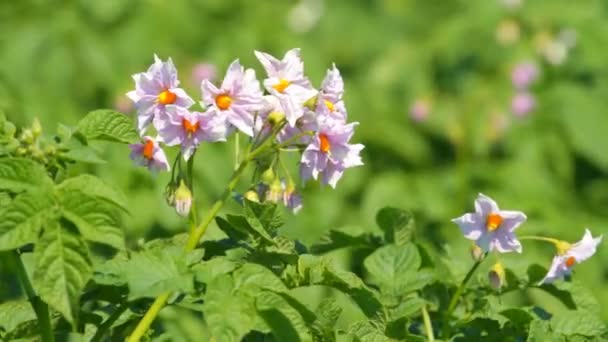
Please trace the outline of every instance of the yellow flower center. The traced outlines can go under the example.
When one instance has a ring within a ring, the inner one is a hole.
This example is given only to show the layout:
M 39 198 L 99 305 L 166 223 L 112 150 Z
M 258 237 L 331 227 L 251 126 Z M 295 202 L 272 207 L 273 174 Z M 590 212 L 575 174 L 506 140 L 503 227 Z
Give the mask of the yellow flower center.
M 194 123 L 194 124 L 190 121 L 184 118 L 182 121 L 182 124 L 185 131 L 190 135 L 196 133 L 197 130 L 198 132 L 199 126 L 199 122 Z
M 486 225 L 489 232 L 490 231 L 491 232 L 497 230 L 503 221 L 503 219 L 500 215 L 495 213 L 490 213 L 487 217 Z
M 569 268 L 573 267 L 575 265 L 576 261 L 575 257 L 571 256 L 566 260 L 566 266 Z
M 154 142 L 151 140 L 147 140 L 144 145 L 143 151 L 143 155 L 146 159 L 151 160 L 153 159 L 154 146 Z
M 225 94 L 220 94 L 222 95 L 218 95 L 215 100 L 217 107 L 222 110 L 226 110 L 230 108 L 232 102 L 232 98 L 229 96 Z
M 323 153 L 327 153 L 329 152 L 331 147 L 330 142 L 326 134 L 321 133 L 319 136 L 320 142 L 320 149 Z
M 280 79 L 278 84 L 273 85 L 273 87 L 274 89 L 281 93 L 283 93 L 287 87 L 291 84 L 290 81 L 284 79 Z
M 334 110 L 334 105 L 331 101 L 325 100 L 324 101 L 324 102 L 327 108 L 330 112 L 333 112 Z
M 168 90 L 165 90 L 158 95 L 158 100 L 160 104 L 166 105 L 175 103 L 176 99 L 176 95 Z

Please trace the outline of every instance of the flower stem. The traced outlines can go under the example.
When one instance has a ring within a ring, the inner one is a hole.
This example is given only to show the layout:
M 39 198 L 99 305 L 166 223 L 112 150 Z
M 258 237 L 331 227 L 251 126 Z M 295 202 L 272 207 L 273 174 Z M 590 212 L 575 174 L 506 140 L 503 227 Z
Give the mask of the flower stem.
M 452 297 L 445 315 L 442 332 L 444 338 L 448 338 L 449 328 L 450 328 L 448 322 L 468 282 L 481 264 L 485 260 L 488 253 L 487 252 L 477 261 L 476 261 L 468 272 L 463 280 Z
M 434 342 L 434 335 L 430 318 L 425 304 L 422 308 L 422 315 L 424 323 L 426 335 L 429 342 Z
M 273 131 L 271 138 L 264 141 L 256 148 L 249 152 L 241 162 L 238 167 L 234 172 L 229 182 L 221 196 L 214 204 L 207 215 L 200 224 L 191 231 L 184 249 L 184 254 L 195 249 L 199 241 L 234 189 L 243 173 L 251 161 L 271 147 L 275 136 L 280 130 L 282 126 Z M 155 301 L 142 318 L 133 332 L 127 340 L 129 342 L 138 342 L 149 328 L 154 320 L 166 303 L 171 294 L 170 292 L 165 292 L 155 299 Z
M 32 286 L 18 251 L 11 252 L 13 265 L 15 266 L 16 270 L 24 291 L 34 310 L 38 319 L 41 341 L 44 342 L 54 342 L 54 335 L 51 324 L 49 310 L 47 304 L 41 300 L 39 296 L 37 296 Z
M 292 143 L 297 141 L 301 138 L 305 136 L 311 136 L 315 133 L 314 132 L 309 130 L 310 131 L 304 131 L 295 135 L 289 139 L 278 145 L 280 149 L 291 145 Z

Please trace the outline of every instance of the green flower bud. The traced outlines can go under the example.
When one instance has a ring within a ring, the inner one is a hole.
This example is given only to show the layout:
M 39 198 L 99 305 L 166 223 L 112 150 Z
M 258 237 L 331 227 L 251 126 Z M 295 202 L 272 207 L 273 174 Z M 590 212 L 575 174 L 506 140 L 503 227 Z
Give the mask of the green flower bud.
M 245 192 L 243 196 L 246 199 L 252 202 L 260 203 L 260 201 L 258 193 L 252 190 L 248 190 L 250 191 Z
M 280 112 L 271 112 L 268 116 L 267 121 L 273 126 L 280 124 L 284 121 L 285 121 L 285 114 Z
M 262 173 L 261 177 L 261 181 L 266 184 L 272 184 L 276 179 L 276 177 L 272 167 L 270 167 Z
M 40 123 L 38 119 L 36 118 L 35 118 L 32 124 L 31 130 L 34 137 L 34 139 L 36 139 L 40 136 L 42 132 L 42 128 Z
M 30 145 L 34 143 L 34 135 L 31 129 L 24 129 L 21 134 L 20 140 L 25 143 Z
M 316 95 L 304 102 L 304 106 L 313 111 L 317 108 L 316 107 L 318 100 L 318 95 Z

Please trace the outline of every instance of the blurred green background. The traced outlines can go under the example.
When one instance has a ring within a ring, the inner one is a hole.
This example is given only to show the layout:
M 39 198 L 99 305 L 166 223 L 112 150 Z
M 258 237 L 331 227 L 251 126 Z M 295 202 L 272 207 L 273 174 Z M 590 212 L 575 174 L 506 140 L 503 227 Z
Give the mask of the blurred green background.
M 376 231 L 375 213 L 386 204 L 415 211 L 418 237 L 444 252 L 458 278 L 470 264 L 469 243 L 450 219 L 472 209 L 477 191 L 495 198 L 503 208 L 526 211 L 530 220 L 519 229 L 520 234 L 539 234 L 577 241 L 587 226 L 596 234 L 608 233 L 608 59 L 608 2 L 600 0 L 377 0 L 260 0 L 192 0 L 178 1 L 144 0 L 64 1 L 22 0 L 0 2 L 0 107 L 17 125 L 29 125 L 36 116 L 51 136 L 59 123 L 74 125 L 86 112 L 99 108 L 114 108 L 133 114 L 125 95 L 134 86 L 130 75 L 146 70 L 156 53 L 163 59 L 173 57 L 182 83 L 193 98 L 200 100 L 199 82 L 204 75 L 221 79 L 228 64 L 236 57 L 263 77 L 263 71 L 253 54 L 254 49 L 280 56 L 292 47 L 301 47 L 306 72 L 317 87 L 333 61 L 340 69 L 346 81 L 346 103 L 351 121 L 360 121 L 354 140 L 366 145 L 363 155 L 365 166 L 347 171 L 336 190 L 310 183 L 304 190 L 304 209 L 296 216 L 289 216 L 284 233 L 310 246 L 330 229 L 342 229 L 351 233 Z M 106 145 L 100 147 L 107 164 L 78 166 L 74 171 L 94 172 L 123 190 L 132 202 L 131 215 L 124 220 L 129 243 L 184 231 L 186 226 L 164 202 L 163 193 L 169 175 L 153 178 L 146 170 L 132 166 L 126 146 Z M 232 143 L 204 146 L 196 159 L 196 194 L 205 209 L 221 193 L 233 165 Z M 575 275 L 593 290 L 603 306 L 608 306 L 608 253 L 603 245 L 595 257 L 576 268 Z M 526 240 L 523 255 L 504 255 L 505 266 L 523 270 L 532 261 L 548 266 L 553 254 L 552 246 Z M 526 90 L 516 90 L 511 80 L 513 71 L 522 61 L 535 64 L 540 77 Z M 551 308 L 559 305 L 534 292 L 508 300 L 542 302 Z M 519 92 L 534 99 L 535 107 L 526 111 L 512 103 Z M 206 237 L 220 237 L 220 232 L 214 227 Z M 238 210 L 235 204 L 224 211 Z

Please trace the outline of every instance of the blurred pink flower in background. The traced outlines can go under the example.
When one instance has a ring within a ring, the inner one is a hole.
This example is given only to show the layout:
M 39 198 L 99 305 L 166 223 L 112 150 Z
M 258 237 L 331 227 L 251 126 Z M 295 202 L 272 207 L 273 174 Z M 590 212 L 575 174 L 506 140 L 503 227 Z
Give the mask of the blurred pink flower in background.
M 514 87 L 521 90 L 526 89 L 538 78 L 539 74 L 539 69 L 534 63 L 530 62 L 524 62 L 518 64 L 514 67 L 512 71 L 511 76 L 512 83 Z
M 536 103 L 534 96 L 531 94 L 526 92 L 522 92 L 516 94 L 512 99 L 511 105 L 512 113 L 516 116 L 521 117 L 525 117 L 529 113 L 535 109 Z
M 411 106 L 409 112 L 410 116 L 413 120 L 417 122 L 421 122 L 425 121 L 428 117 L 431 109 L 431 105 L 429 101 L 424 99 L 416 99 Z
M 133 111 L 134 107 L 132 101 L 125 95 L 119 95 L 115 98 L 113 106 L 116 110 L 122 113 L 129 113 Z
M 217 77 L 217 70 L 216 66 L 210 63 L 202 62 L 197 64 L 192 68 L 191 75 L 191 81 L 193 86 L 198 88 L 204 80 L 208 80 L 213 83 Z

